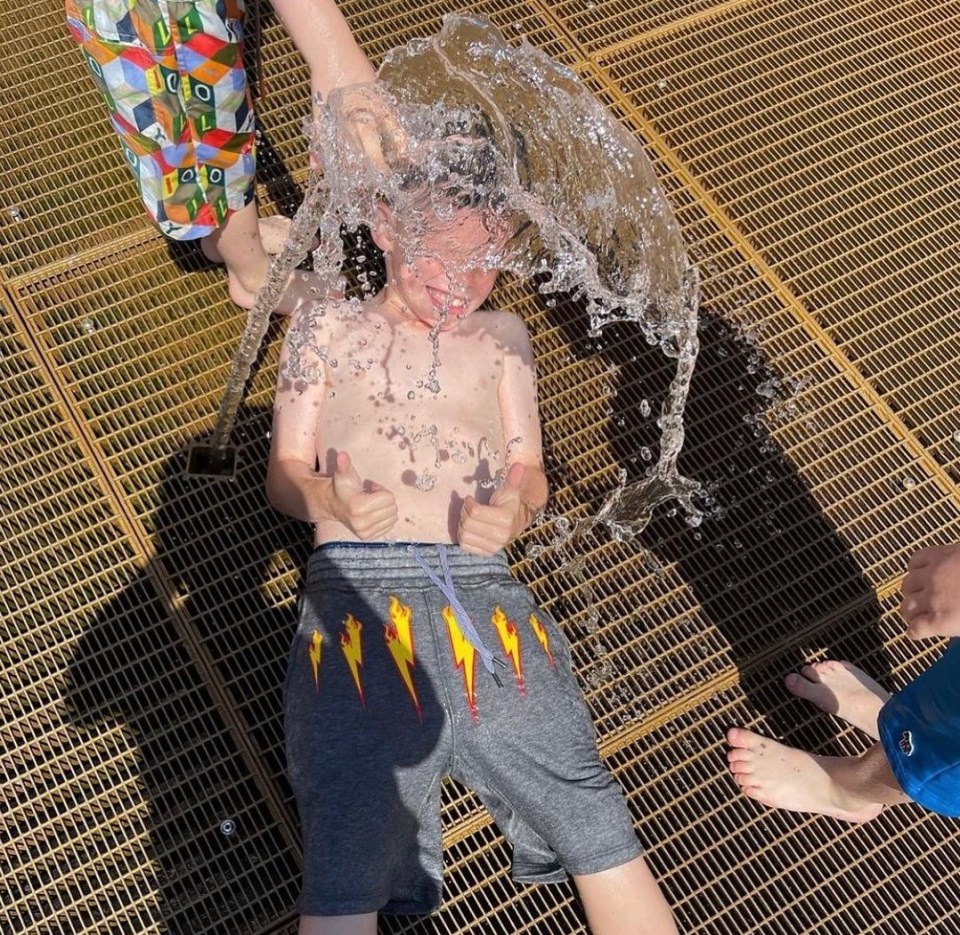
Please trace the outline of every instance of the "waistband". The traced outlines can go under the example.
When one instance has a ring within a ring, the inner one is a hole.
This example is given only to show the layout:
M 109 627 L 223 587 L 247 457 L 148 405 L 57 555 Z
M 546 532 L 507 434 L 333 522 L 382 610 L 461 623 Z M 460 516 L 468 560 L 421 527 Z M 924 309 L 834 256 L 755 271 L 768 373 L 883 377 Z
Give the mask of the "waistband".
M 415 586 L 439 590 L 449 602 L 463 635 L 479 654 L 484 666 L 499 686 L 503 686 L 495 667 L 506 667 L 505 663 L 486 646 L 460 601 L 456 588 L 472 579 L 491 580 L 510 576 L 506 556 L 502 551 L 488 557 L 471 554 L 457 546 L 435 543 L 374 543 L 330 542 L 316 548 L 307 563 L 307 588 L 335 584 L 338 580 L 358 586 Z
M 475 579 L 510 577 L 509 564 L 505 553 L 501 551 L 491 556 L 482 556 L 467 552 L 458 546 L 448 544 L 405 542 L 343 542 L 335 541 L 323 544 L 314 549 L 307 563 L 306 578 L 308 586 L 333 583 L 338 579 L 348 583 L 393 583 L 426 588 L 432 586 L 417 555 L 421 557 L 432 569 L 439 569 L 441 564 L 441 548 L 445 551 L 447 564 L 457 583 Z

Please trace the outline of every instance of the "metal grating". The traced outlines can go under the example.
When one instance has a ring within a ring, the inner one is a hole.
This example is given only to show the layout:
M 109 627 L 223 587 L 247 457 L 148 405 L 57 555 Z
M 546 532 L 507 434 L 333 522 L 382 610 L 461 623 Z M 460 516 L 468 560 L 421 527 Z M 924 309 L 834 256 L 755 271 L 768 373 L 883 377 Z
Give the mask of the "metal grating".
M 895 612 L 897 581 L 917 545 L 960 538 L 960 402 L 956 163 L 958 14 L 955 3 L 756 0 L 451 2 L 345 0 L 342 7 L 371 56 L 436 28 L 443 13 L 467 7 L 575 69 L 600 100 L 646 142 L 704 276 L 703 347 L 689 409 L 683 470 L 714 487 L 723 513 L 694 530 L 665 512 L 635 544 L 586 536 L 576 571 L 550 550 L 533 560 L 515 548 L 516 571 L 565 624 L 604 751 L 624 786 L 656 870 L 686 932 L 953 933 L 960 929 L 955 893 L 960 841 L 950 823 L 910 806 L 862 827 L 762 810 L 737 795 L 725 772 L 722 733 L 731 723 L 759 724 L 797 744 L 838 753 L 861 750 L 853 733 L 786 698 L 779 678 L 804 658 L 827 652 L 858 660 L 891 687 L 916 674 L 937 652 L 903 640 Z M 0 762 L 0 930 L 14 932 L 293 932 L 299 844 L 281 756 L 280 691 L 306 534 L 268 508 L 261 492 L 279 327 L 272 331 L 234 434 L 243 451 L 236 480 L 213 484 L 183 476 L 185 446 L 209 430 L 241 324 L 216 273 L 193 271 L 147 224 L 57 3 L 0 1 L 11 26 L 0 39 L 0 282 L 0 426 L 3 467 L 0 656 L 3 753 Z M 627 327 L 588 340 L 576 306 L 539 304 L 527 290 L 505 283 L 498 298 L 526 317 L 534 337 L 556 514 L 583 517 L 614 484 L 618 469 L 641 473 L 658 434 L 641 401 L 656 409 L 672 369 Z M 445 788 L 446 905 L 437 920 L 384 919 L 382 932 L 568 933 L 586 931 L 571 887 L 518 888 L 510 882 L 508 849 L 471 794 L 451 783 Z M 305 75 L 267 7 L 264 12 L 260 199 L 264 212 L 293 212 L 307 167 L 300 138 Z M 525 544 L 549 544 L 550 523 L 529 532 Z

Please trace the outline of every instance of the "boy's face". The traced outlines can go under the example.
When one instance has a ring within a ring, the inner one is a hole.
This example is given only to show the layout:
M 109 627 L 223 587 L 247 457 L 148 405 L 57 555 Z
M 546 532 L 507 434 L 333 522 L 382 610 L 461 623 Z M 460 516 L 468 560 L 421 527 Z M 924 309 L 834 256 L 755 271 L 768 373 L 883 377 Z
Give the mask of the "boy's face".
M 483 304 L 493 289 L 498 274 L 499 256 L 507 239 L 507 231 L 492 233 L 485 225 L 481 213 L 470 208 L 451 211 L 450 217 L 438 217 L 434 214 L 425 214 L 426 226 L 419 236 L 407 237 L 388 215 L 389 233 L 377 239 L 384 251 L 387 268 L 387 298 L 400 306 L 406 316 L 430 329 L 451 330 Z

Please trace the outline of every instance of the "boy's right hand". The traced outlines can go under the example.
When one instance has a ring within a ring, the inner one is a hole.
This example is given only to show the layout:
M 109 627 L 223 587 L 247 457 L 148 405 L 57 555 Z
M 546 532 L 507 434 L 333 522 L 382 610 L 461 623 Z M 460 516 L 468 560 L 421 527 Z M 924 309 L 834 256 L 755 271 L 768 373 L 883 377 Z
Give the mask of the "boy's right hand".
M 907 635 L 914 640 L 939 636 L 954 637 L 960 636 L 960 542 L 950 545 L 924 548 L 914 553 L 909 562 L 908 571 L 901 585 L 902 600 L 899 611 L 908 625 Z
M 364 483 L 355 469 L 347 452 L 341 450 L 337 455 L 335 468 L 332 479 L 333 506 L 338 520 L 363 541 L 375 540 L 387 533 L 397 522 L 398 512 L 395 496 L 388 490 L 373 482 Z

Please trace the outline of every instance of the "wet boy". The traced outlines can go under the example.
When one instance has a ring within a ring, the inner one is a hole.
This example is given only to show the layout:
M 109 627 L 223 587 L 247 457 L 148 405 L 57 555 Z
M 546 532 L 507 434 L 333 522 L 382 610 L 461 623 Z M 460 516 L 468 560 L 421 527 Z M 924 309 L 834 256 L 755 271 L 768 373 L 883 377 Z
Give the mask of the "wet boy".
M 267 485 L 271 500 L 280 510 L 316 526 L 285 691 L 287 763 L 303 826 L 305 858 L 300 933 L 375 933 L 377 912 L 428 913 L 439 905 L 442 871 L 440 784 L 449 775 L 476 791 L 513 847 L 513 877 L 524 882 L 552 882 L 573 874 L 595 934 L 675 933 L 671 912 L 643 859 L 622 792 L 599 758 L 593 725 L 572 672 L 570 652 L 561 630 L 511 575 L 502 549 L 526 528 L 546 500 L 532 350 L 522 321 L 506 312 L 478 311 L 493 289 L 505 234 L 480 209 L 454 208 L 411 235 L 396 214 L 385 208 L 373 237 L 386 255 L 387 285 L 366 302 L 303 309 L 288 334 L 282 357 Z
M 913 801 L 945 817 L 960 818 L 960 639 L 960 544 L 921 549 L 911 559 L 902 586 L 901 616 L 907 621 L 909 638 L 952 637 L 945 654 L 923 674 L 892 697 L 864 673 L 847 663 L 830 661 L 810 666 L 786 679 L 789 690 L 840 716 L 878 741 L 861 757 L 825 757 L 792 748 L 738 727 L 728 732 L 730 770 L 745 794 L 766 805 L 795 811 L 819 813 L 856 823 L 876 818 L 884 806 Z

